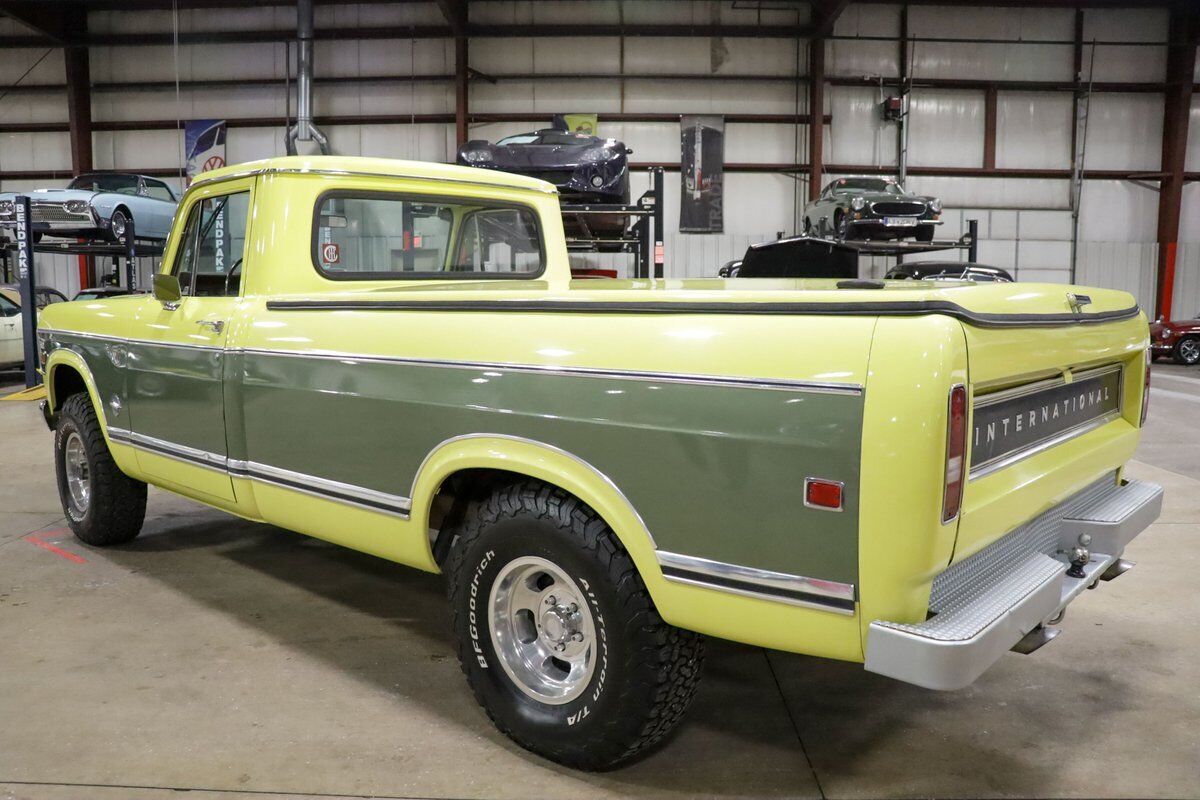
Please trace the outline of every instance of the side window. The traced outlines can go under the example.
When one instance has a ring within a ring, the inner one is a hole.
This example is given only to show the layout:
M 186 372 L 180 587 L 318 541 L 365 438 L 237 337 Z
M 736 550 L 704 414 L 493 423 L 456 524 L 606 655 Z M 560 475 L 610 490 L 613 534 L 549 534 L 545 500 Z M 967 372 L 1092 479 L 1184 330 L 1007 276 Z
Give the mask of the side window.
M 544 257 L 536 213 L 525 206 L 475 199 L 430 198 L 378 192 L 337 192 L 322 195 L 316 210 L 313 235 L 313 262 L 319 272 L 330 279 L 343 280 L 419 279 L 479 276 L 535 277 L 543 271 Z
M 248 191 L 207 198 L 192 207 L 183 233 L 175 268 L 184 296 L 235 296 L 239 295 L 250 196 Z
M 0 295 L 0 317 L 10 317 L 18 315 L 20 312 L 20 307 L 2 295 Z
M 174 203 L 175 199 L 168 186 L 164 183 L 159 181 L 148 179 L 144 179 L 145 194 L 149 197 Z
M 526 209 L 507 208 L 474 211 L 465 218 L 458 236 L 455 257 L 449 269 L 459 272 L 513 273 L 536 271 L 540 266 L 540 244 L 533 214 Z

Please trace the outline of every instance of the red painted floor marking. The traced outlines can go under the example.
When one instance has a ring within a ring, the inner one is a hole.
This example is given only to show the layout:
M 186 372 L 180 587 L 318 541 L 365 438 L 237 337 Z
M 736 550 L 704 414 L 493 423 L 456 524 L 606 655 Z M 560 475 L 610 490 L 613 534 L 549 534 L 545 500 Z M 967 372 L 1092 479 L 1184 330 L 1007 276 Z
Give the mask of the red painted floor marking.
M 48 551 L 73 562 L 81 564 L 87 563 L 87 559 L 62 549 L 42 539 L 37 534 L 32 534 L 25 537 L 25 540 Z

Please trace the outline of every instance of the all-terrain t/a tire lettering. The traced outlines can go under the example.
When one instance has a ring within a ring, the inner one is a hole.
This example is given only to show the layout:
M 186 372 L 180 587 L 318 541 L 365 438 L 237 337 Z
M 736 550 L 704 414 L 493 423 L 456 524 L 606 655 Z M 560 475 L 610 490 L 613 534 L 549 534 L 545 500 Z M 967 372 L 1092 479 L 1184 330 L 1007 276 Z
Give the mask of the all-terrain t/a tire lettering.
M 500 730 L 526 748 L 562 764 L 584 769 L 605 769 L 631 759 L 657 743 L 679 723 L 695 695 L 703 659 L 703 638 L 662 621 L 632 561 L 608 525 L 588 506 L 564 491 L 532 479 L 501 486 L 467 512 L 447 561 L 448 589 L 461 666 L 478 700 Z

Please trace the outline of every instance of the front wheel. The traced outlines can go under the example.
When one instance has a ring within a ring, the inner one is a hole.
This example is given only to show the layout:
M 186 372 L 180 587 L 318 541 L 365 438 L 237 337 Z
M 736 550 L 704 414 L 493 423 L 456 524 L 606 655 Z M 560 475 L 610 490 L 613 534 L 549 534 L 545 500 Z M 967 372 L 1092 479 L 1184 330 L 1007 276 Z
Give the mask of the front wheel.
M 1179 363 L 1186 365 L 1194 365 L 1200 362 L 1200 337 L 1193 337 L 1182 338 L 1176 345 L 1174 351 L 1174 359 Z
M 453 622 L 461 666 L 476 697 L 498 728 L 521 746 L 561 764 L 580 769 L 605 769 L 637 756 L 667 735 L 680 721 L 695 695 L 703 659 L 703 638 L 663 622 L 633 564 L 611 529 L 587 505 L 558 489 L 530 479 L 500 487 L 486 499 L 473 504 L 454 543 L 446 567 Z
M 111 238 L 116 242 L 124 242 L 129 226 L 130 219 L 122 209 L 118 209 L 114 211 L 110 221 L 110 228 Z
M 94 409 L 88 395 L 80 393 L 71 396 L 64 402 L 58 415 L 55 434 L 55 464 L 60 500 L 70 528 L 81 541 L 94 546 L 104 546 L 125 543 L 136 537 L 140 531 L 144 520 L 147 496 L 146 484 L 128 477 L 116 465 L 109 450 Z
M 850 238 L 850 227 L 847 215 L 840 211 L 835 213 L 834 223 L 836 236 L 838 240 L 845 240 Z
M 933 225 L 923 224 L 918 226 L 915 236 L 916 240 L 922 242 L 930 242 L 933 240 L 935 232 L 935 226 Z

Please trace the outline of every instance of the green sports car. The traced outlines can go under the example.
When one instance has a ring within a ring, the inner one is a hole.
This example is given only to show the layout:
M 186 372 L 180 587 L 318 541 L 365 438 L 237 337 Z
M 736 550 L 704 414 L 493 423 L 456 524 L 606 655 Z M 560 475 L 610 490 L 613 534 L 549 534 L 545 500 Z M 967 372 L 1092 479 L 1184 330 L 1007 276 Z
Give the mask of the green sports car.
M 943 206 L 938 198 L 908 194 L 896 180 L 888 178 L 866 177 L 853 177 L 834 180 L 825 187 L 818 198 L 805 208 L 803 225 L 805 234 L 841 239 L 898 239 L 913 236 L 919 241 L 932 241 L 937 225 L 941 225 L 940 214 Z

